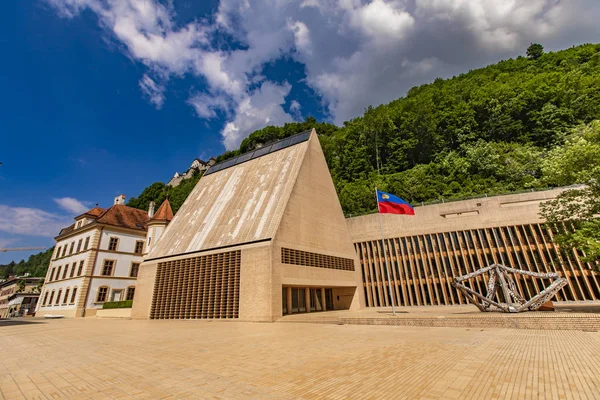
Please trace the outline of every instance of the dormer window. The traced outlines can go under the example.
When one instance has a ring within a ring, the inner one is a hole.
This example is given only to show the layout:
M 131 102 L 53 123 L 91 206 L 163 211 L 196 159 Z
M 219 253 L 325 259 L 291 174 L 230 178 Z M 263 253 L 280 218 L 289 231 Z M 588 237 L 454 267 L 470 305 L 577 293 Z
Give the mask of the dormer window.
M 79 221 L 78 221 L 76 225 L 76 229 L 80 228 L 82 225 L 83 221 L 81 220 Z

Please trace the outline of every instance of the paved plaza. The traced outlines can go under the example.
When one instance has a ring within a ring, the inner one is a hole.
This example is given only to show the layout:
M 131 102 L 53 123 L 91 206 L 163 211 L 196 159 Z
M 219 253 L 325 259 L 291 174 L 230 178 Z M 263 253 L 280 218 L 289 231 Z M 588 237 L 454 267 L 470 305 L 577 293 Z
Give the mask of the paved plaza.
M 250 323 L 219 321 L 149 321 L 94 319 L 24 320 L 19 323 L 0 321 L 0 396 L 7 399 L 70 398 L 74 399 L 95 398 L 272 398 L 439 399 L 467 398 L 478 399 L 598 399 L 600 395 L 600 333 L 579 331 L 448 328 L 427 328 L 396 326 L 364 326 L 284 322 L 274 323 Z

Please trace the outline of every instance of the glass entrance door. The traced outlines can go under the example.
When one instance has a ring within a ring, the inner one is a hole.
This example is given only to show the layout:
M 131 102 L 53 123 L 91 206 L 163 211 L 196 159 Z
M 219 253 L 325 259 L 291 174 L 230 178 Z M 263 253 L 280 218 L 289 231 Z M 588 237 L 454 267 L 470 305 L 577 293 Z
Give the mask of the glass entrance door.
M 292 288 L 292 313 L 306 312 L 306 305 L 305 288 Z

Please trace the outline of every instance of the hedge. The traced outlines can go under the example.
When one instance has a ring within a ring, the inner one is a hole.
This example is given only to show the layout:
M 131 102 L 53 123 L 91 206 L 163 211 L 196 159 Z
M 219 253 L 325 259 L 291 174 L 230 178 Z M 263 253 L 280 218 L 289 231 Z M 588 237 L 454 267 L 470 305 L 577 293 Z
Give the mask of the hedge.
M 104 309 L 125 308 L 131 308 L 132 306 L 133 300 L 124 300 L 126 301 L 106 302 L 104 303 L 102 308 Z

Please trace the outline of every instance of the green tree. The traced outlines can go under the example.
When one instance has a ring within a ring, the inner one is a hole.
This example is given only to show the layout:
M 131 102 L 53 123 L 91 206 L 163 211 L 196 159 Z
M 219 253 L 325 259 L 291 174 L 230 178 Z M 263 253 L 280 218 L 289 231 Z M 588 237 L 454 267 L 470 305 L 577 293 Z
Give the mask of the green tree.
M 167 185 L 161 182 L 156 182 L 151 185 L 145 188 L 139 196 L 130 198 L 127 204 L 128 206 L 144 210 L 147 210 L 151 201 L 155 201 L 158 207 L 166 197 Z
M 567 138 L 563 146 L 558 146 L 549 151 L 547 155 L 542 161 L 541 166 L 545 181 L 550 185 L 557 186 L 562 186 L 587 182 L 600 174 L 600 121 L 594 121 L 589 124 L 580 126 L 572 130 L 572 132 Z
M 311 128 L 316 129 L 345 214 L 352 215 L 374 211 L 374 203 L 370 192 L 375 185 L 416 203 L 500 193 L 539 187 L 566 185 L 588 181 L 599 154 L 593 121 L 600 118 L 600 44 L 587 44 L 556 52 L 543 53 L 541 46 L 532 46 L 531 58 L 537 57 L 535 63 L 525 57 L 506 60 L 447 79 L 437 79 L 431 83 L 412 88 L 403 96 L 387 104 L 367 108 L 363 115 L 344 122 L 342 127 L 320 122 L 311 117 L 302 122 L 289 123 L 282 126 L 268 126 L 252 133 L 242 143 L 239 149 L 229 151 L 216 158 L 221 161 Z M 147 209 L 147 201 L 154 200 L 159 204 L 168 193 L 175 211 L 193 189 L 196 181 L 174 188 L 161 187 L 158 195 L 145 193 L 128 204 Z
M 23 275 L 27 273 L 34 277 L 42 277 L 46 275 L 50 260 L 54 250 L 54 246 L 45 251 L 30 256 L 27 261 L 23 260 L 18 263 L 12 262 L 5 265 L 0 265 L 0 278 L 5 278 L 11 275 Z
M 537 43 L 532 43 L 528 48 L 526 54 L 529 59 L 537 60 L 538 59 L 544 54 L 544 49 L 542 45 Z
M 584 254 L 583 261 L 594 262 L 600 261 L 600 175 L 596 175 L 587 186 L 569 190 L 560 194 L 556 199 L 542 203 L 540 214 L 554 229 L 558 233 L 555 237 L 556 242 L 565 249 L 576 248 Z

